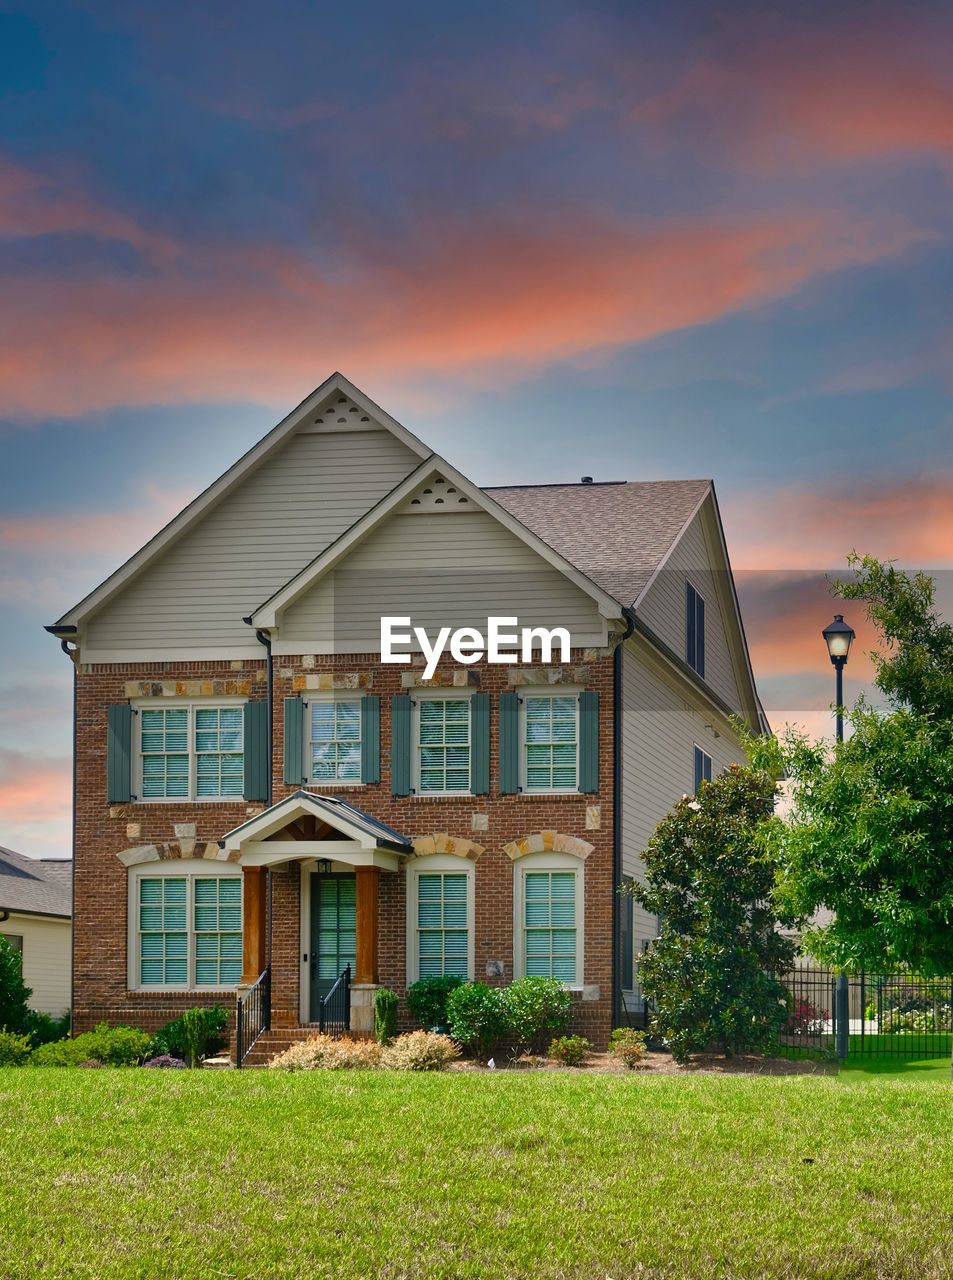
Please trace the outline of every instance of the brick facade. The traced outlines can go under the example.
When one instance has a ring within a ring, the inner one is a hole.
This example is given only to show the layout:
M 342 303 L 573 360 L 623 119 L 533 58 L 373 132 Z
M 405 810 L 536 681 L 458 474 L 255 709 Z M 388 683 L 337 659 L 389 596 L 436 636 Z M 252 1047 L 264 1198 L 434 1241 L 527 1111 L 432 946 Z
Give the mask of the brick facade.
M 575 1028 L 601 1046 L 611 1030 L 612 811 L 612 651 L 575 650 L 566 677 L 600 693 L 599 794 L 558 796 L 500 795 L 498 788 L 498 695 L 513 688 L 514 672 L 505 666 L 484 664 L 467 669 L 467 684 L 491 695 L 490 795 L 470 797 L 392 797 L 390 773 L 390 697 L 405 692 L 419 674 L 381 663 L 379 654 L 279 657 L 274 662 L 273 800 L 278 801 L 296 789 L 283 784 L 283 699 L 313 688 L 350 685 L 355 671 L 364 675 L 358 686 L 381 697 L 381 783 L 374 785 L 338 784 L 330 790 L 410 838 L 443 833 L 475 842 L 485 850 L 475 861 L 475 978 L 497 984 L 512 980 L 514 861 L 504 846 L 548 830 L 594 846 L 585 863 L 585 995 L 577 994 Z M 266 662 L 261 661 L 79 665 L 77 676 L 76 805 L 74 959 L 74 1027 L 79 1032 L 102 1019 L 123 1020 L 152 1030 L 190 1004 L 209 1003 L 212 995 L 130 992 L 127 981 L 128 872 L 118 855 L 133 846 L 156 845 L 164 858 L 216 856 L 218 839 L 263 807 L 240 801 L 133 803 L 109 806 L 106 799 L 106 721 L 108 705 L 146 696 L 166 706 L 181 698 L 234 694 L 258 700 L 266 697 Z M 300 866 L 272 872 L 272 948 L 273 1022 L 277 1026 L 300 1023 Z M 406 977 L 405 875 L 380 873 L 380 980 L 403 994 Z M 524 669 L 516 683 L 550 682 L 552 671 Z M 487 960 L 503 960 L 503 978 L 486 977 Z M 442 666 L 434 683 L 452 685 L 453 672 Z

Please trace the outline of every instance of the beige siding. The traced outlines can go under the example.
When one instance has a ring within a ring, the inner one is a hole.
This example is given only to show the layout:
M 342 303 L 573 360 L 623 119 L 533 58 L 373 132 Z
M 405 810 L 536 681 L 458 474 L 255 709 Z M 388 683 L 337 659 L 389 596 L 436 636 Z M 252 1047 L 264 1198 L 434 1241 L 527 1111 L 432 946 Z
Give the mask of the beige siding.
M 641 619 L 682 659 L 686 657 L 686 583 L 690 583 L 705 600 L 705 680 L 719 697 L 736 711 L 741 712 L 742 707 L 731 659 L 721 603 L 730 587 L 726 572 L 715 573 L 712 569 L 703 523 L 703 512 L 699 511 L 687 528 L 637 610 Z
M 659 822 L 682 796 L 694 792 L 694 747 L 697 743 L 712 759 L 713 777 L 732 763 L 744 763 L 745 753 L 721 723 L 716 737 L 711 714 L 707 714 L 700 703 L 696 705 L 640 653 L 627 643 L 623 651 L 622 676 L 622 827 L 623 873 L 640 879 L 643 872 L 642 854 Z M 636 906 L 635 941 L 655 935 L 656 920 Z
M 578 645 L 605 643 L 605 631 L 594 601 L 484 511 L 395 515 L 358 545 L 340 566 L 288 608 L 279 627 L 279 640 L 283 650 L 314 652 L 379 650 L 381 616 L 412 616 L 413 625 L 425 626 L 432 637 L 440 626 L 474 627 L 485 634 L 488 616 L 517 616 L 520 626 L 564 626 Z
M 71 922 L 67 919 L 21 915 L 14 912 L 0 927 L 2 934 L 23 937 L 23 975 L 26 985 L 33 989 L 28 1005 L 37 1011 L 58 1015 L 69 1009 L 71 998 Z
M 418 465 L 419 458 L 387 431 L 296 434 L 90 621 L 86 649 L 143 651 L 161 648 L 182 649 L 255 644 L 250 629 L 241 621 L 329 545 Z

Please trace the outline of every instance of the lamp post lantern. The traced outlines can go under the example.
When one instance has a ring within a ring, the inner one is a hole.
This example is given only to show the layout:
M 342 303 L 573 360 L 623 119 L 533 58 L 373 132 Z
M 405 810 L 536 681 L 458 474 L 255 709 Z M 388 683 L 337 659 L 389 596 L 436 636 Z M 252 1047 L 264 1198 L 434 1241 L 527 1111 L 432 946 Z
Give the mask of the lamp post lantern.
M 830 658 L 836 672 L 836 738 L 839 743 L 843 743 L 843 671 L 855 633 L 840 613 L 822 632 Z M 837 975 L 835 997 L 835 1049 L 838 1059 L 845 1060 L 849 1053 L 849 991 L 847 975 L 843 972 Z

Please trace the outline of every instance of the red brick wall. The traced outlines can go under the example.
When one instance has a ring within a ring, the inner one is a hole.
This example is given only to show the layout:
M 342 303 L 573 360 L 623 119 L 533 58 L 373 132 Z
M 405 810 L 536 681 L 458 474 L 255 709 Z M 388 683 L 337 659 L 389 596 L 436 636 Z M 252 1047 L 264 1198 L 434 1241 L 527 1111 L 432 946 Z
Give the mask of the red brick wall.
M 312 658 L 306 670 L 302 658 L 275 658 L 274 800 L 296 789 L 283 784 L 283 699 L 300 691 L 301 675 L 325 672 L 372 672 L 371 691 L 381 697 L 381 784 L 369 786 L 336 786 L 335 792 L 409 837 L 444 832 L 476 842 L 486 850 L 475 864 L 475 978 L 506 983 L 513 978 L 513 863 L 502 846 L 532 833 L 552 829 L 595 845 L 585 864 L 585 984 L 599 986 L 599 1000 L 577 1002 L 576 1028 L 600 1044 L 607 1040 L 611 1020 L 612 806 L 612 658 L 578 651 L 572 661 L 589 669 L 588 687 L 600 692 L 600 792 L 592 796 L 500 796 L 498 790 L 498 694 L 508 689 L 506 666 L 478 666 L 482 691 L 491 694 L 491 791 L 487 797 L 392 797 L 390 787 L 390 697 L 401 692 L 401 667 L 380 664 L 379 655 L 362 654 Z M 80 666 L 78 680 L 74 1026 L 83 1030 L 100 1019 L 126 1020 L 151 1029 L 191 1004 L 208 1002 L 209 996 L 129 992 L 126 955 L 128 872 L 115 855 L 133 845 L 174 842 L 174 823 L 195 822 L 197 852 L 261 808 L 241 802 L 107 804 L 105 765 L 107 706 L 127 700 L 126 681 L 181 682 L 199 679 L 230 682 L 228 690 L 263 699 L 265 662 L 223 662 Z M 273 1011 L 275 1025 L 298 1025 L 301 946 L 299 923 L 299 867 L 272 875 L 273 924 L 272 929 Z M 406 950 L 404 875 L 381 872 L 380 981 L 404 993 Z M 601 805 L 601 829 L 586 830 L 586 805 Z M 504 979 L 486 979 L 486 960 L 504 960 Z M 472 813 L 488 814 L 489 830 L 471 830 Z M 126 835 L 129 823 L 139 823 L 139 835 Z

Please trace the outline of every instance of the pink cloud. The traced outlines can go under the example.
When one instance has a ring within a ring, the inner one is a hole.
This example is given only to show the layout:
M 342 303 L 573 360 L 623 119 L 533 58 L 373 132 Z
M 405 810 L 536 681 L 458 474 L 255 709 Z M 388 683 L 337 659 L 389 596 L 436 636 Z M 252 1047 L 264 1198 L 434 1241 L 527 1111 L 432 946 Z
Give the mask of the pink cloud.
M 28 854 L 69 856 L 71 844 L 70 833 L 72 797 L 71 762 L 66 758 L 38 759 L 29 757 L 8 749 L 0 749 L 0 844 Z

